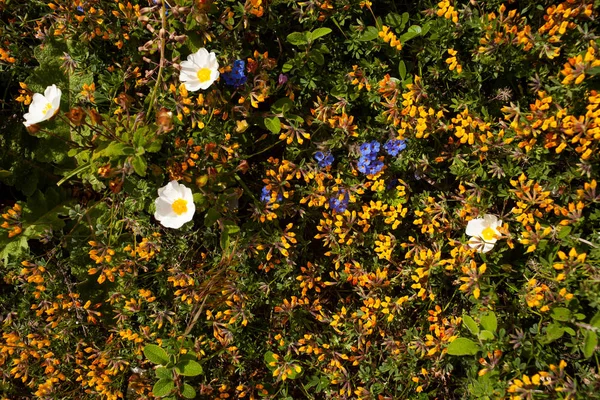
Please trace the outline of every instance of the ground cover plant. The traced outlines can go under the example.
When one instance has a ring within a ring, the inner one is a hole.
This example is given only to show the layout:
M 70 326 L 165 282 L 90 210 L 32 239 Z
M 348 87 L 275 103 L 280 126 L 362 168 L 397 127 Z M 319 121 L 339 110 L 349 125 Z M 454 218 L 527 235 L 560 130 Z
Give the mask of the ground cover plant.
M 600 389 L 598 338 L 600 327 L 600 165 L 600 67 L 597 0 L 517 1 L 199 0 L 0 0 L 0 79 L 2 86 L 0 129 L 0 398 L 7 399 L 431 399 L 595 399 Z

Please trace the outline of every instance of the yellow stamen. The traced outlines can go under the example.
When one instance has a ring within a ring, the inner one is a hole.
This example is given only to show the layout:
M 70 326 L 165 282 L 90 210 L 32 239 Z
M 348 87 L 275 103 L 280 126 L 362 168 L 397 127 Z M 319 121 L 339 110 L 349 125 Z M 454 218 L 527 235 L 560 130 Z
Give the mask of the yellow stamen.
M 53 107 L 51 103 L 47 103 L 42 112 L 44 114 L 45 114 L 53 108 L 51 107 Z
M 178 199 L 172 203 L 172 208 L 174 212 L 178 215 L 182 215 L 183 213 L 187 212 L 187 201 L 183 199 Z
M 203 83 L 209 80 L 210 80 L 211 72 L 212 71 L 208 68 L 202 68 L 197 72 L 197 76 L 200 82 Z
M 484 240 L 484 241 L 488 242 L 496 238 L 496 234 L 495 230 L 490 227 L 488 227 L 483 230 L 481 235 Z

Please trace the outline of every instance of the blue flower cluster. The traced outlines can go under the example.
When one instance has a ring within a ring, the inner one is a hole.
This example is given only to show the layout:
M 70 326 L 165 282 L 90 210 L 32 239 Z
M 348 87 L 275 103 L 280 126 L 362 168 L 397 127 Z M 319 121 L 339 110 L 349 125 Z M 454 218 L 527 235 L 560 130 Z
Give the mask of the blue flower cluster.
M 269 203 L 271 200 L 271 191 L 266 187 L 268 186 L 264 186 L 261 192 L 261 195 L 260 200 L 265 203 Z M 278 193 L 276 200 L 277 202 L 282 201 L 283 197 L 281 193 Z
M 384 148 L 389 155 L 392 156 L 396 156 L 407 147 L 406 140 L 389 139 L 386 143 L 385 142 Z
M 245 62 L 242 60 L 237 60 L 233 62 L 232 71 L 221 74 L 224 80 L 226 85 L 232 86 L 236 88 L 246 83 L 247 77 L 245 74 Z
M 376 174 L 382 170 L 384 165 L 383 162 L 377 159 L 377 155 L 380 149 L 380 143 L 376 141 L 361 144 L 360 149 L 361 155 L 358 162 L 358 170 L 363 173 L 369 175 Z
M 320 168 L 324 168 L 329 166 L 333 163 L 334 159 L 330 152 L 325 152 L 317 151 L 314 157 L 318 161 L 318 165 Z
M 347 209 L 349 201 L 349 193 L 344 189 L 339 189 L 339 190 L 335 197 L 329 198 L 329 205 L 331 209 L 339 213 L 343 212 Z

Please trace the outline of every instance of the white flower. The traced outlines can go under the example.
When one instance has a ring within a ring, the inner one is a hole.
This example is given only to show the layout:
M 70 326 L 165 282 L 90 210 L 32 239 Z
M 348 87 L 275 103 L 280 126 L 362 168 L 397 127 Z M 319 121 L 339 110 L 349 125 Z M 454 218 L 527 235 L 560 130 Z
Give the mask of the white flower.
M 483 218 L 474 219 L 468 222 L 466 229 L 466 234 L 471 237 L 468 243 L 471 248 L 476 248 L 478 252 L 486 253 L 492 249 L 497 240 L 501 235 L 497 228 L 502 225 L 502 221 L 498 219 L 495 215 L 485 214 Z
M 24 115 L 25 120 L 23 124 L 27 127 L 47 120 L 54 116 L 58 111 L 60 106 L 61 90 L 54 85 L 48 86 L 45 90 L 44 95 L 36 92 L 33 96 L 32 101 L 29 107 L 29 112 Z
M 158 197 L 155 201 L 156 210 L 154 216 L 164 227 L 178 229 L 186 223 L 192 220 L 195 212 L 195 206 L 191 189 L 173 180 L 163 187 L 158 189 Z
M 204 48 L 200 48 L 197 52 L 189 55 L 186 61 L 181 62 L 180 80 L 184 82 L 185 86 L 188 91 L 196 91 L 200 89 L 204 90 L 211 86 L 214 81 L 219 77 L 218 64 L 215 53 L 211 52 L 210 53 Z

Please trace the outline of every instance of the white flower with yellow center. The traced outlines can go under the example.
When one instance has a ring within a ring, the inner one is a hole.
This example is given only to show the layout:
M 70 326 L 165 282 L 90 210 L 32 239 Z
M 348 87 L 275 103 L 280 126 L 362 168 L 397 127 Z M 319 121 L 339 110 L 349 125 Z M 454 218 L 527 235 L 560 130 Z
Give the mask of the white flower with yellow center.
M 61 90 L 54 85 L 46 87 L 44 94 L 36 93 L 32 96 L 32 101 L 29 107 L 29 112 L 23 115 L 25 119 L 24 124 L 27 127 L 47 120 L 54 116 L 59 111 L 61 95 L 62 94 Z
M 491 250 L 496 242 L 502 235 L 497 229 L 503 224 L 495 215 L 485 214 L 483 218 L 474 219 L 468 222 L 466 229 L 466 234 L 471 237 L 468 242 L 469 246 L 476 249 L 479 252 L 486 253 Z
M 158 189 L 158 197 L 155 201 L 156 210 L 154 216 L 164 227 L 178 229 L 186 223 L 192 220 L 195 212 L 195 206 L 193 201 L 193 197 L 191 189 L 173 180 L 163 187 Z
M 216 59 L 215 53 L 211 52 L 209 53 L 205 48 L 201 48 L 196 52 L 189 55 L 186 61 L 181 62 L 180 81 L 184 82 L 185 88 L 189 91 L 196 91 L 200 89 L 204 90 L 211 86 L 214 81 L 219 77 L 219 65 Z

